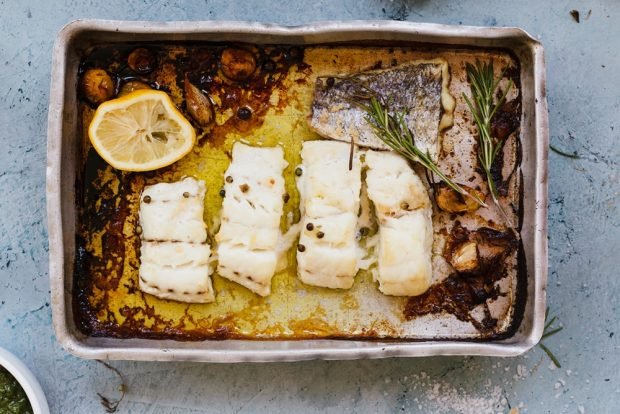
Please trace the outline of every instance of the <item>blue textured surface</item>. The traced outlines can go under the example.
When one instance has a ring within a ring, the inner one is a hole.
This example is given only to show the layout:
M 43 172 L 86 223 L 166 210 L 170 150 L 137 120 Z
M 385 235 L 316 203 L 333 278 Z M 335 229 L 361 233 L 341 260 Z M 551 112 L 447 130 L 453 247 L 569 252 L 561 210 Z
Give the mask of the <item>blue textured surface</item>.
M 530 413 L 620 413 L 620 312 L 617 299 L 620 295 L 618 247 L 620 243 L 619 197 L 620 63 L 620 1 L 494 1 L 491 6 L 475 0 L 398 1 L 376 0 L 313 1 L 289 0 L 285 2 L 210 0 L 201 2 L 163 1 L 151 6 L 145 1 L 0 1 L 0 184 L 0 231 L 0 344 L 21 357 L 40 379 L 54 413 L 103 413 L 97 391 L 114 398 L 117 394 L 115 375 L 97 362 L 80 360 L 65 353 L 56 343 L 52 329 L 47 272 L 47 236 L 45 224 L 45 144 L 51 50 L 55 34 L 68 21 L 78 18 L 177 20 L 240 19 L 295 24 L 325 19 L 406 19 L 411 21 L 498 26 L 520 26 L 542 40 L 546 49 L 551 136 L 553 145 L 582 155 L 578 161 L 550 153 L 550 259 L 549 304 L 564 326 L 564 330 L 545 342 L 562 362 L 562 369 L 554 369 L 539 347 L 514 359 L 474 358 L 441 358 L 247 365 L 112 362 L 124 374 L 129 390 L 118 412 L 145 413 L 247 412 L 386 412 L 463 413 L 508 412 L 511 406 Z M 568 12 L 577 7 L 581 13 L 581 23 L 576 23 Z

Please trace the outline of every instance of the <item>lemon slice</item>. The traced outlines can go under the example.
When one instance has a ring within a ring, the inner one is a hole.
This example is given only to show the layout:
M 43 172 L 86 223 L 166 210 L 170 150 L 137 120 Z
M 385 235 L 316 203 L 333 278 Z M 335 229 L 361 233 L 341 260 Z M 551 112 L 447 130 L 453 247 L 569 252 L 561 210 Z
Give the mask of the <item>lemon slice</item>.
M 150 171 L 170 165 L 190 152 L 196 141 L 195 131 L 189 121 L 178 111 L 168 95 L 164 92 L 153 90 L 139 90 L 122 97 L 102 103 L 97 109 L 89 127 L 89 135 L 92 145 L 102 158 L 116 169 L 128 171 Z

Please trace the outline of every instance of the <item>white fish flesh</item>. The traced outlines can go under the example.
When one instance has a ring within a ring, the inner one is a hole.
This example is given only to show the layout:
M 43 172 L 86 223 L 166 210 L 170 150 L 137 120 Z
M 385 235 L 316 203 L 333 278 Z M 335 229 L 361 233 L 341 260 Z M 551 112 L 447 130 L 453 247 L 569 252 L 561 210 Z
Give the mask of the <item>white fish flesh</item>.
M 213 302 L 215 298 L 210 277 L 212 270 L 209 265 L 211 250 L 207 240 L 207 229 L 203 220 L 204 200 L 206 189 L 204 182 L 191 178 L 186 178 L 181 181 L 173 183 L 160 183 L 145 187 L 140 202 L 141 248 L 139 278 L 139 286 L 142 291 L 160 298 L 193 303 L 206 303 Z
M 309 141 L 303 143 L 302 154 L 302 175 L 298 180 L 298 186 L 301 196 L 302 226 L 297 255 L 299 277 L 304 283 L 320 287 L 347 289 L 352 286 L 358 269 L 358 260 L 360 252 L 355 237 L 357 218 L 360 206 L 361 172 L 361 165 L 358 153 L 353 158 L 352 169 L 349 170 L 350 144 L 334 141 Z
M 415 296 L 424 293 L 430 286 L 432 275 L 431 261 L 433 237 L 431 203 L 426 189 L 418 176 L 410 167 L 405 159 L 392 152 L 374 151 L 370 150 L 365 153 L 365 165 L 368 167 L 366 177 L 368 196 L 374 206 L 379 225 L 378 268 L 377 276 L 380 291 L 386 295 L 401 296 Z
M 225 174 L 224 181 L 225 194 L 222 211 L 221 226 L 216 238 L 218 245 L 218 274 L 245 287 L 262 296 L 268 296 L 271 291 L 271 280 L 277 269 L 279 258 L 278 243 L 281 238 L 280 223 L 283 211 L 285 184 L 282 174 L 287 165 L 280 147 L 269 148 L 253 147 L 237 142 L 233 147 L 232 161 Z

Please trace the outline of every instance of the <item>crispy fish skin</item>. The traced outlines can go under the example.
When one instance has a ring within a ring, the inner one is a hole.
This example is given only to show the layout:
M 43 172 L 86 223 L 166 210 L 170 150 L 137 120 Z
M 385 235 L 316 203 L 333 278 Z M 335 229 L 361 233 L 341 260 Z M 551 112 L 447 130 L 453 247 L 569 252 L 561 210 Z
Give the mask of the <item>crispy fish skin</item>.
M 455 103 L 447 89 L 450 81 L 448 63 L 442 59 L 404 63 L 392 68 L 361 72 L 353 75 L 331 79 L 321 78 L 317 79 L 310 123 L 310 127 L 316 132 L 324 137 L 347 142 L 353 141 L 360 146 L 382 150 L 390 149 L 377 137 L 366 119 L 365 111 L 352 103 L 351 99 L 368 97 L 369 92 L 376 94 L 387 102 L 394 111 L 407 111 L 405 119 L 415 138 L 416 145 L 436 161 L 440 152 L 439 131 L 452 125 L 452 115 Z
M 140 200 L 141 248 L 139 278 L 139 288 L 144 292 L 160 298 L 191 303 L 209 303 L 214 301 L 215 297 L 210 277 L 212 270 L 209 264 L 211 250 L 207 240 L 207 231 L 203 220 L 204 202 L 207 185 L 202 181 L 189 177 L 175 183 L 160 183 L 145 187 Z

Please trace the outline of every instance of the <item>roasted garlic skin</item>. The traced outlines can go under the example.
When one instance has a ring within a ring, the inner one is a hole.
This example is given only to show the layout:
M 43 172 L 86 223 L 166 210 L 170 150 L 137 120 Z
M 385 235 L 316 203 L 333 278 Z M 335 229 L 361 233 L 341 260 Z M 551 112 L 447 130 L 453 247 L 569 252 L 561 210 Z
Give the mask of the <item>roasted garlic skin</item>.
M 155 54 L 150 50 L 146 48 L 137 48 L 132 51 L 128 57 L 127 62 L 130 69 L 135 72 L 142 75 L 147 74 L 153 71 L 157 64 L 157 60 Z
M 446 184 L 442 182 L 437 185 L 435 191 L 435 197 L 438 207 L 442 210 L 451 213 L 457 213 L 472 212 L 478 209 L 480 205 L 474 198 L 461 195 L 451 188 Z M 471 195 L 477 197 L 483 201 L 485 197 L 484 193 L 472 188 L 462 185 L 460 186 Z
M 244 81 L 251 77 L 256 70 L 257 64 L 255 56 L 249 51 L 238 48 L 227 48 L 222 51 L 220 58 L 220 68 L 223 75 L 230 80 L 239 81 Z
M 144 82 L 135 80 L 131 80 L 123 84 L 120 88 L 118 95 L 120 97 L 127 95 L 137 90 L 152 89 L 151 86 Z
M 199 88 L 192 84 L 186 76 L 184 87 L 187 111 L 194 120 L 200 127 L 205 128 L 209 127 L 215 119 L 215 114 L 212 102 Z
M 456 271 L 464 273 L 465 272 L 472 272 L 479 268 L 480 263 L 480 259 L 478 247 L 478 243 L 475 241 L 466 241 L 454 249 L 450 258 L 450 263 Z
M 115 92 L 115 83 L 109 74 L 104 69 L 92 68 L 86 70 L 82 75 L 79 82 L 79 89 L 84 98 L 93 105 L 98 105 L 112 98 Z

